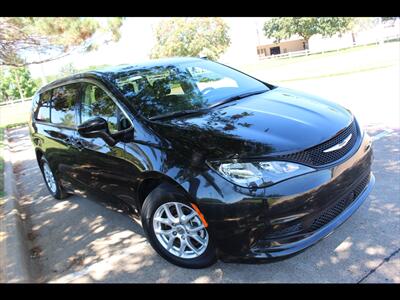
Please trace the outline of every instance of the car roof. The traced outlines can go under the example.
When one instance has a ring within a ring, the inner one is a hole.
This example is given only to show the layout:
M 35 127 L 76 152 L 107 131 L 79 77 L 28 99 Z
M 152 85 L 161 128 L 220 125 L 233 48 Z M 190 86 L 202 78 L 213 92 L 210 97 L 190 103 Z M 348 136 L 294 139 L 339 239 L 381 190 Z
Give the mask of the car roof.
M 201 58 L 189 57 L 175 57 L 171 58 L 167 58 L 147 60 L 136 64 L 126 64 L 114 66 L 93 70 L 93 72 L 104 73 L 113 73 L 124 72 L 137 69 L 149 67 L 160 66 L 173 65 L 177 65 L 183 63 L 202 60 Z
M 188 62 L 195 61 L 199 61 L 203 60 L 202 58 L 190 57 L 173 57 L 171 58 L 167 58 L 147 60 L 136 64 L 126 64 L 101 68 L 75 74 L 56 80 L 52 82 L 41 87 L 37 92 L 40 93 L 64 83 L 72 80 L 84 78 L 95 78 L 104 81 L 104 78 L 114 75 L 118 73 L 123 73 L 133 71 L 138 69 L 158 66 L 177 65 Z

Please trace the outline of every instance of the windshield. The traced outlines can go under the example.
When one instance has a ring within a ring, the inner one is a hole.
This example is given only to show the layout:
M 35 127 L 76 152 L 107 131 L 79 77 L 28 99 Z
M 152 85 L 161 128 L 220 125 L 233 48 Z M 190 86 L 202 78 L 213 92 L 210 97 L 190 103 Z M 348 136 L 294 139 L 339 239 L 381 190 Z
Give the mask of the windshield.
M 268 87 L 264 84 L 246 75 L 225 66 L 206 60 L 196 60 L 174 65 L 157 66 L 147 67 L 126 72 L 117 73 L 113 79 L 114 83 L 125 96 L 138 109 L 141 114 L 147 118 L 152 118 L 175 113 L 182 111 L 192 111 L 207 108 L 223 100 L 246 93 L 269 91 Z

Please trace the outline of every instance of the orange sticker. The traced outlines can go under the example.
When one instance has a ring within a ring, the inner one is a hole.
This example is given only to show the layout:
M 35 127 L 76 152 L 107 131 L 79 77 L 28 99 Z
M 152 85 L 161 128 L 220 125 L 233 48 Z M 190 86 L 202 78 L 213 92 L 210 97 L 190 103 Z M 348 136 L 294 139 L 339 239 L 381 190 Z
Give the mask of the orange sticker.
M 208 225 L 208 224 L 205 219 L 203 215 L 200 211 L 196 204 L 191 203 L 191 205 L 197 213 L 199 216 L 205 228 L 206 227 L 207 229 Z

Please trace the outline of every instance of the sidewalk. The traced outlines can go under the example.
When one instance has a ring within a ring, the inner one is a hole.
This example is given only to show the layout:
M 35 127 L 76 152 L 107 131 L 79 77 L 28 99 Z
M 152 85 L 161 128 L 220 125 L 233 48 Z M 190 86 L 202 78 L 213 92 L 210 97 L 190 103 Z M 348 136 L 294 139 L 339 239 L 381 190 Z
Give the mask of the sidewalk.
M 30 282 L 29 264 L 28 247 L 26 240 L 24 221 L 24 215 L 21 211 L 18 192 L 16 188 L 12 162 L 12 156 L 8 141 L 9 136 L 5 132 L 4 140 L 5 144 L 4 151 L 4 159 L 5 163 L 4 172 L 4 189 L 5 195 L 1 199 L 2 204 L 0 208 L 0 282 L 11 283 L 19 283 Z

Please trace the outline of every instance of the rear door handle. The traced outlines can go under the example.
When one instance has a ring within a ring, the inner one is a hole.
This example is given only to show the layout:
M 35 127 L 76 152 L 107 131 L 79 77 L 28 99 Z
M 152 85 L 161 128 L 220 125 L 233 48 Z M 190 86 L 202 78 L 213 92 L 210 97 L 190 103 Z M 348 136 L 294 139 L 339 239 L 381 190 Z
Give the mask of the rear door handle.
M 79 149 L 77 150 L 82 150 L 84 147 L 83 143 L 80 140 L 73 137 L 68 137 L 65 139 L 65 143 L 73 147 Z
M 64 139 L 65 143 L 69 145 L 72 145 L 72 138 L 68 137 Z
M 81 151 L 82 150 L 84 149 L 84 145 L 83 144 L 79 139 L 75 139 L 75 141 L 74 145 L 77 149 Z

